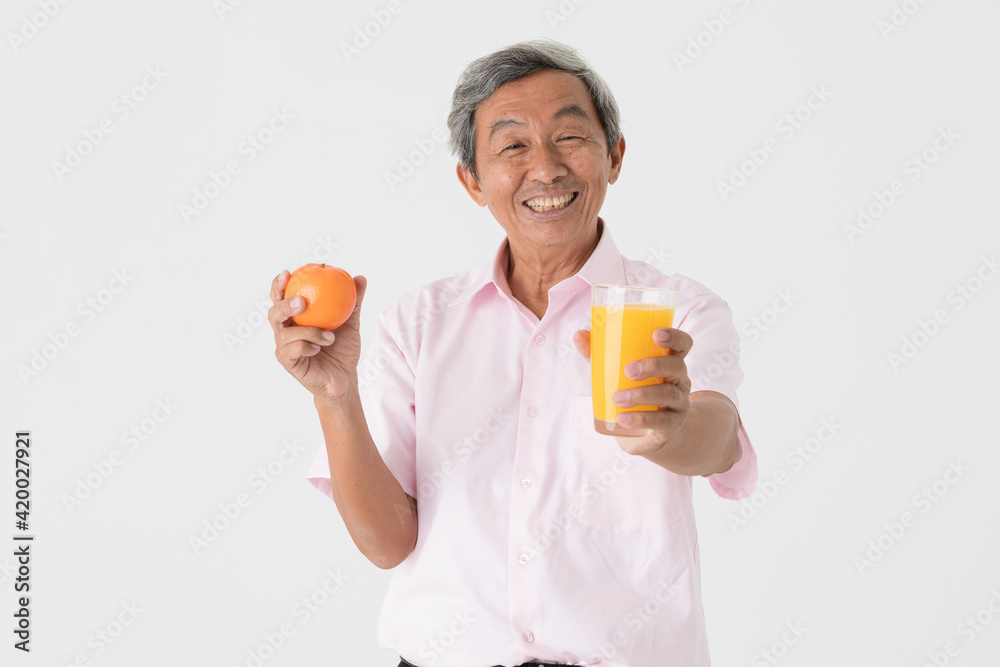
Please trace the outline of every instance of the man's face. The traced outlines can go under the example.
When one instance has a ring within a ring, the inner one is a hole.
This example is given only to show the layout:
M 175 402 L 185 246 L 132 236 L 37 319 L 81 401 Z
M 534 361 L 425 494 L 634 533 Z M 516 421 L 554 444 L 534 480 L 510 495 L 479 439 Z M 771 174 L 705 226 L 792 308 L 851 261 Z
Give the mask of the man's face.
M 477 130 L 477 178 L 459 166 L 458 175 L 473 199 L 482 206 L 487 206 L 511 239 L 547 247 L 590 239 L 609 184 L 617 181 L 625 145 L 623 138 L 609 153 L 604 132 L 586 85 L 573 75 L 553 70 L 544 70 L 522 79 L 503 85 L 477 109 L 475 117 Z

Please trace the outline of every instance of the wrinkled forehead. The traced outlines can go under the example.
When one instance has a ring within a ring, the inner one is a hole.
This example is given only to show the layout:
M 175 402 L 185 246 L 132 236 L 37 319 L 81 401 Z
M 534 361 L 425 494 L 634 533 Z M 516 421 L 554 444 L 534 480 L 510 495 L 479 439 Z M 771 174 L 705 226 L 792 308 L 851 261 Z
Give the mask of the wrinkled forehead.
M 600 122 L 588 88 L 580 78 L 562 71 L 545 69 L 503 84 L 476 108 L 475 117 L 477 129 L 496 130 L 495 122 L 505 126 L 516 125 L 527 117 L 534 116 L 547 120 L 574 117 L 592 122 Z

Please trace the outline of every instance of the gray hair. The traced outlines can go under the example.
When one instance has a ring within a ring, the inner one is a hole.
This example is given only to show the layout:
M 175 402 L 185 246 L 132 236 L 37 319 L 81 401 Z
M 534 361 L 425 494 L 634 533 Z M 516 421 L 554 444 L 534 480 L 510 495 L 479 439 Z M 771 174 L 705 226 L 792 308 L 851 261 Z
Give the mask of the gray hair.
M 476 136 L 475 111 L 499 88 L 505 84 L 524 78 L 539 71 L 551 69 L 568 73 L 582 80 L 589 91 L 607 140 L 609 154 L 622 138 L 619 108 L 608 85 L 573 48 L 553 40 L 534 40 L 513 45 L 473 61 L 461 75 L 454 91 L 451 111 L 448 118 L 451 152 L 458 156 L 460 164 L 478 178 L 476 167 Z

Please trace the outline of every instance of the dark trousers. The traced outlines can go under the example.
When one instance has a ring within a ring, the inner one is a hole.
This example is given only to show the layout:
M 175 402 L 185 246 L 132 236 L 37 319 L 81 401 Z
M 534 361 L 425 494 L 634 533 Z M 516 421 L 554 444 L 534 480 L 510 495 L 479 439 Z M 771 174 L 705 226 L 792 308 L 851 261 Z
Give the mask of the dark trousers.
M 541 663 L 525 663 L 516 667 L 570 667 L 568 666 L 554 664 Z M 398 666 L 399 667 L 416 667 L 402 658 Z M 498 667 L 504 667 L 502 666 L 495 666 Z

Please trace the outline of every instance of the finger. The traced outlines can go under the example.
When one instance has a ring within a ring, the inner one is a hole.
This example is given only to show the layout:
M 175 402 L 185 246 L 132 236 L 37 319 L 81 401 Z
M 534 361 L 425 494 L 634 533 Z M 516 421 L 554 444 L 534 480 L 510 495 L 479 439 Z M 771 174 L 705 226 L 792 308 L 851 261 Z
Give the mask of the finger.
M 367 280 L 365 276 L 359 274 L 353 277 L 356 289 L 356 301 L 355 306 L 351 314 L 345 324 L 350 324 L 355 327 L 360 328 L 360 316 L 361 308 L 367 289 Z
M 675 328 L 659 328 L 654 331 L 653 336 L 654 342 L 660 347 L 670 349 L 672 354 L 676 355 L 682 358 L 689 352 L 693 344 L 693 339 L 687 333 Z
M 682 422 L 684 416 L 680 411 L 670 410 L 659 410 L 655 411 L 638 411 L 620 412 L 617 416 L 616 420 L 619 424 L 630 428 L 645 429 L 663 432 L 673 432 Z
M 638 381 L 653 378 L 659 378 L 666 382 L 686 388 L 690 388 L 690 379 L 688 375 L 686 364 L 682 357 L 674 355 L 649 357 L 629 362 L 624 369 L 624 374 L 628 379 Z
M 299 340 L 286 345 L 278 346 L 275 351 L 275 356 L 286 369 L 293 367 L 300 359 L 314 356 L 322 351 L 322 347 L 314 343 L 304 340 Z
M 295 326 L 283 327 L 276 333 L 276 340 L 279 346 L 293 343 L 297 341 L 304 341 L 322 346 L 326 346 L 332 344 L 336 339 L 336 334 L 332 331 L 326 331 L 317 327 Z
M 306 301 L 301 297 L 294 297 L 289 299 L 283 299 L 274 304 L 268 311 L 268 319 L 271 324 L 273 330 L 277 333 L 287 326 L 288 320 L 294 315 L 301 313 L 306 308 Z
M 353 277 L 357 291 L 357 300 L 356 307 L 362 304 L 367 288 L 367 278 L 360 274 Z
M 590 336 L 591 332 L 588 330 L 579 330 L 574 333 L 573 342 L 576 348 L 584 358 L 589 361 L 591 357 Z
M 290 274 L 288 270 L 283 270 L 272 282 L 270 293 L 270 297 L 272 304 L 276 304 L 284 298 L 283 294 L 289 278 Z
M 689 404 L 689 392 L 679 386 L 668 383 L 660 383 L 652 385 L 621 389 L 613 393 L 612 399 L 617 406 L 623 408 L 632 408 L 638 406 L 652 406 L 669 410 L 678 410 L 685 409 Z

